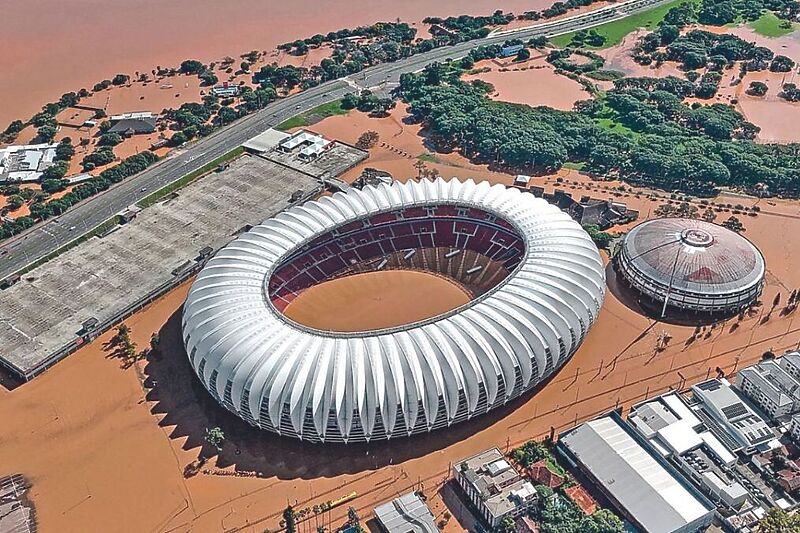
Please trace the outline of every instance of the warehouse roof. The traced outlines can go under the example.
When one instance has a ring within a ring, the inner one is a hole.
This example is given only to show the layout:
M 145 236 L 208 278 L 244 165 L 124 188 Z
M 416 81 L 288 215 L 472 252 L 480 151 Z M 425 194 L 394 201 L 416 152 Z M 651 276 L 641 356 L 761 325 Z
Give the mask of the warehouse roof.
M 647 450 L 635 440 L 618 419 L 612 416 L 607 416 L 585 423 L 562 437 L 560 442 L 592 476 L 613 499 L 645 530 L 652 533 L 671 532 L 696 521 L 713 512 L 714 508 L 706 499 L 694 494 L 669 471 Z

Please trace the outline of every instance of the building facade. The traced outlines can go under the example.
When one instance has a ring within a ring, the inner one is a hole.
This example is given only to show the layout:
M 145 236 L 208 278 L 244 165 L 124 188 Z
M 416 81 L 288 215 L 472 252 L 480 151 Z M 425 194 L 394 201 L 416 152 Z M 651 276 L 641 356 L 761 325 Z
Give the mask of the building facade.
M 456 463 L 453 468 L 454 477 L 482 518 L 492 528 L 497 528 L 506 517 L 516 518 L 526 513 L 536 503 L 538 496 L 530 480 L 520 475 L 496 447 Z

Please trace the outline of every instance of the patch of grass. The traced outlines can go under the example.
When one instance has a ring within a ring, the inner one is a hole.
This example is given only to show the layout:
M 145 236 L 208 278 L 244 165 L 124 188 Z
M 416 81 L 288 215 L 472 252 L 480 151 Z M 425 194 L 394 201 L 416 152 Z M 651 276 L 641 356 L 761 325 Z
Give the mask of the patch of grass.
M 309 126 L 326 118 L 331 116 L 347 114 L 349 110 L 342 108 L 342 100 L 336 100 L 336 101 L 325 103 L 310 110 L 290 118 L 278 125 L 276 129 L 284 131 L 295 128 Z
M 598 49 L 611 47 L 621 43 L 625 36 L 640 28 L 653 30 L 662 21 L 669 10 L 687 0 L 676 0 L 639 13 L 621 19 L 597 26 L 593 28 L 606 39 L 603 45 L 598 47 L 585 47 Z M 555 46 L 561 48 L 568 46 L 576 31 L 550 38 L 551 43 Z M 698 2 L 700 0 L 688 0 L 694 2 Z
M 565 162 L 562 166 L 562 168 L 581 171 L 586 165 L 586 162 Z
M 779 18 L 773 13 L 769 11 L 765 11 L 758 19 L 750 23 L 749 27 L 759 34 L 768 37 L 780 37 L 794 32 L 797 27 L 790 22 Z
M 584 76 L 595 80 L 602 81 L 612 81 L 620 79 L 626 76 L 623 72 L 612 70 L 605 70 L 601 69 L 601 70 L 592 71 L 584 73 Z
M 600 118 L 595 121 L 600 127 L 609 131 L 616 132 L 627 136 L 631 138 L 637 138 L 640 134 L 634 131 L 612 118 Z
M 245 150 L 240 146 L 217 158 L 196 170 L 191 172 L 162 188 L 152 193 L 137 203 L 139 207 L 144 208 L 148 207 L 156 203 L 174 191 L 187 185 L 199 177 L 213 170 L 221 164 L 231 160 L 241 155 Z

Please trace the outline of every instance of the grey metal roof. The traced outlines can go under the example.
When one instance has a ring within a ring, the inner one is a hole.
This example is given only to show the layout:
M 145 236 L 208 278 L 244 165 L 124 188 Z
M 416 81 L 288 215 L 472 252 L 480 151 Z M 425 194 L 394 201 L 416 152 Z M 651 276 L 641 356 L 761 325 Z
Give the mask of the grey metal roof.
M 568 448 L 582 465 L 627 512 L 640 525 L 649 533 L 669 533 L 696 521 L 713 512 L 713 507 L 698 498 L 683 485 L 646 450 L 628 434 L 614 418 L 608 416 L 587 422 L 560 438 L 560 443 Z
M 486 412 L 531 389 L 567 361 L 579 346 L 599 312 L 605 292 L 604 268 L 595 244 L 576 222 L 547 202 L 513 188 L 481 182 L 438 179 L 355 189 L 294 207 L 241 235 L 210 260 L 191 288 L 183 311 L 183 335 L 193 368 L 214 397 L 239 416 L 264 429 L 309 440 L 367 440 L 428 431 Z M 336 228 L 388 210 L 442 204 L 476 207 L 501 217 L 517 229 L 526 246 L 519 266 L 497 286 L 462 307 L 429 320 L 387 330 L 352 333 L 317 331 L 290 321 L 272 305 L 265 289 L 275 267 L 306 243 Z
M 390 533 L 438 533 L 433 514 L 426 504 L 414 491 L 374 508 L 374 512 L 381 525 Z

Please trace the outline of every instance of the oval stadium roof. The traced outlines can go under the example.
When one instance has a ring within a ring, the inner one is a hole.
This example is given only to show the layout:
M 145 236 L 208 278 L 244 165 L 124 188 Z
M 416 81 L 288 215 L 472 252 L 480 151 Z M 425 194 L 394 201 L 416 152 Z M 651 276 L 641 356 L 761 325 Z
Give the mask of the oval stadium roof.
M 512 187 L 438 178 L 432 181 L 387 184 L 336 194 L 289 209 L 240 236 L 215 255 L 197 277 L 189 293 L 183 312 L 183 334 L 192 366 L 207 389 L 223 405 L 253 425 L 278 433 L 312 441 L 364 441 L 409 435 L 447 426 L 490 410 L 533 388 L 562 365 L 576 351 L 598 314 L 605 292 L 604 267 L 594 243 L 577 223 L 549 203 Z M 292 322 L 272 305 L 266 288 L 273 270 L 302 245 L 335 229 L 376 214 L 417 206 L 444 204 L 479 208 L 512 224 L 526 244 L 521 263 L 498 285 L 465 305 L 443 315 L 397 328 L 353 333 L 318 331 Z

